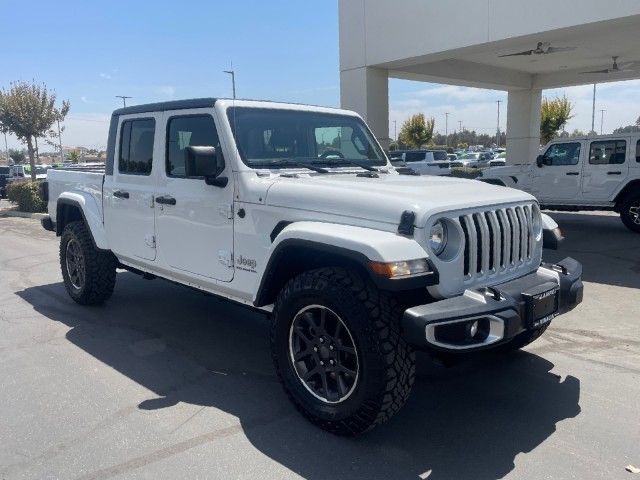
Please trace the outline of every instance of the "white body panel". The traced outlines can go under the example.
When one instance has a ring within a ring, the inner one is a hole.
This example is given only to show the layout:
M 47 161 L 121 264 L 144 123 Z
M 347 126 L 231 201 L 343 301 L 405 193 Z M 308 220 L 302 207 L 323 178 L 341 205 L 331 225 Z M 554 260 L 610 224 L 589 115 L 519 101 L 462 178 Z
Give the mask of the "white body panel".
M 533 165 L 520 165 L 491 168 L 483 172 L 482 180 L 498 180 L 509 187 L 517 188 L 535 195 L 542 205 L 574 207 L 607 208 L 614 207 L 617 195 L 631 182 L 640 180 L 640 132 L 623 134 L 570 139 L 557 139 L 549 143 L 543 150 L 543 155 L 549 155 L 553 148 L 560 149 L 568 144 L 579 145 L 579 153 L 572 162 L 564 161 L 540 167 Z
M 275 248 L 286 239 L 308 240 L 355 251 L 374 261 L 394 261 L 430 257 L 441 272 L 439 285 L 431 290 L 437 296 L 456 295 L 473 286 L 505 281 L 536 270 L 541 256 L 541 242 L 537 242 L 531 259 L 507 271 L 464 278 L 462 252 L 445 260 L 435 257 L 428 247 L 427 228 L 441 216 L 458 223 L 459 215 L 519 205 L 531 207 L 536 199 L 523 192 L 464 179 L 428 176 L 420 177 L 399 175 L 388 164 L 389 173 L 380 173 L 377 178 L 357 177 L 363 170 L 358 167 L 332 168 L 330 174 L 317 174 L 303 168 L 269 169 L 256 170 L 244 164 L 239 154 L 225 110 L 231 105 L 356 115 L 349 111 L 298 105 L 243 101 L 217 100 L 214 107 L 129 115 L 121 114 L 120 123 L 133 118 L 155 118 L 152 172 L 148 175 L 129 175 L 118 172 L 119 133 L 116 139 L 116 157 L 113 175 L 100 174 L 58 171 L 49 173 L 50 193 L 49 210 L 54 221 L 57 199 L 66 195 L 78 195 L 91 214 L 91 230 L 101 248 L 111 249 L 123 264 L 248 304 L 254 301 L 267 264 Z M 167 122 L 173 115 L 211 115 L 214 119 L 225 161 L 224 175 L 230 179 L 225 187 L 209 186 L 201 179 L 169 177 L 165 171 Z M 415 213 L 413 238 L 396 233 L 401 216 L 407 210 Z M 174 197 L 176 205 L 158 205 L 158 197 Z M 288 223 L 272 240 L 272 234 L 280 222 Z M 114 193 L 123 190 L 130 194 L 128 199 L 114 197 Z M 104 215 L 102 208 L 104 190 Z

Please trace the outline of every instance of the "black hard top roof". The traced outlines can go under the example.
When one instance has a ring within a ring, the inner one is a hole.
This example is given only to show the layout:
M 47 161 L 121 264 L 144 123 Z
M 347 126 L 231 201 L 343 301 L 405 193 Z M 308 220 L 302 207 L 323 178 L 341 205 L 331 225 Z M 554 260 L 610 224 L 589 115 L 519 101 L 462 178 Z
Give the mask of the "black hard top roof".
M 190 99 L 170 101 L 146 104 L 130 106 L 118 109 L 113 112 L 113 115 L 122 115 L 140 113 L 173 110 L 196 108 L 208 108 L 213 107 L 217 99 L 215 98 L 198 98 L 194 99 Z

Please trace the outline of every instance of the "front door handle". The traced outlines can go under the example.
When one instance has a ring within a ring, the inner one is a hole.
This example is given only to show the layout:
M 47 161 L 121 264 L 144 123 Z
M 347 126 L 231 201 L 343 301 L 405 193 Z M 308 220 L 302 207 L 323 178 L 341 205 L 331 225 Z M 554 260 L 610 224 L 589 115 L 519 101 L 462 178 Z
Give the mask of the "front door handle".
M 572 176 L 576 176 L 579 175 L 579 172 L 566 172 L 566 175 Z
M 117 190 L 113 192 L 113 196 L 118 198 L 129 199 L 129 192 L 118 190 Z
M 176 205 L 176 199 L 170 196 L 159 196 L 161 197 L 156 197 L 155 201 L 159 204 L 168 205 Z
M 606 173 L 609 175 L 620 175 L 623 173 L 620 171 L 610 171 Z

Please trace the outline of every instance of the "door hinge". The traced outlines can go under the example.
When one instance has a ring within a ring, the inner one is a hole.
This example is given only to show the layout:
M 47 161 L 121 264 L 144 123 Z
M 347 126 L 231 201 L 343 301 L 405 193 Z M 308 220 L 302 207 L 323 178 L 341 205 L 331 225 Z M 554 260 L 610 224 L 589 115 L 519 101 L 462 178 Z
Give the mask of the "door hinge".
M 219 250 L 218 253 L 218 258 L 220 263 L 230 268 L 233 267 L 233 257 L 232 252 L 225 250 Z
M 219 212 L 220 214 L 228 219 L 232 219 L 233 217 L 233 205 L 231 204 L 224 204 L 219 206 Z

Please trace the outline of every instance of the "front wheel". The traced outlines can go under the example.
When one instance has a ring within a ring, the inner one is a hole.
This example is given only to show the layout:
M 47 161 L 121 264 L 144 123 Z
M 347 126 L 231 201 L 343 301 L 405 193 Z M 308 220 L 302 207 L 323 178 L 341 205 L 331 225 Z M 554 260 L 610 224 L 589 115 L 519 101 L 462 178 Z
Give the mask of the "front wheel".
M 323 268 L 301 274 L 288 282 L 278 297 L 274 308 L 271 338 L 273 361 L 286 392 L 296 407 L 313 423 L 330 432 L 343 435 L 356 435 L 386 421 L 402 407 L 409 395 L 415 378 L 415 353 L 400 335 L 399 321 L 402 310 L 393 297 L 381 292 L 355 272 L 341 268 Z
M 116 276 L 116 260 L 111 252 L 99 250 L 94 246 L 91 235 L 83 221 L 75 221 L 66 225 L 62 234 L 60 244 L 60 263 L 65 287 L 70 297 L 79 304 L 86 305 L 95 305 L 103 303 L 112 295 L 114 289 Z
M 636 193 L 637 194 L 631 194 L 624 198 L 620 205 L 620 213 L 621 219 L 625 226 L 633 232 L 640 233 L 640 194 Z

